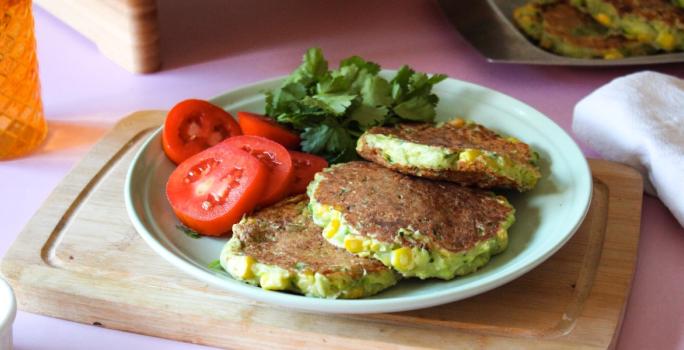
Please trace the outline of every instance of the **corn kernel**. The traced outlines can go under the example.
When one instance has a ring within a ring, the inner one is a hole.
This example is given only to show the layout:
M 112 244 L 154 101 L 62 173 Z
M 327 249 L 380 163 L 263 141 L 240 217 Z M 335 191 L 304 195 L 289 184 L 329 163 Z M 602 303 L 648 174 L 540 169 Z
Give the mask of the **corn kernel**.
M 604 52 L 603 58 L 607 60 L 616 59 L 620 59 L 624 57 L 621 52 L 620 52 L 616 50 L 611 50 L 605 53 Z
M 610 26 L 612 22 L 611 18 L 607 15 L 603 13 L 600 13 L 596 15 L 595 18 L 599 23 L 605 26 Z
M 496 234 L 500 245 L 498 250 L 494 253 L 498 253 L 501 252 L 507 248 L 508 244 L 508 235 L 507 230 L 499 229 Z
M 520 140 L 512 136 L 508 136 L 510 137 L 506 137 L 506 140 L 512 143 L 520 143 Z
M 270 271 L 260 276 L 260 285 L 263 289 L 270 290 L 285 290 L 289 285 L 289 281 L 288 276 L 278 271 Z
M 525 10 L 523 7 L 519 7 L 515 9 L 513 13 L 513 17 L 518 20 L 520 20 L 525 17 L 526 17 Z
M 244 279 L 249 279 L 254 277 L 254 274 L 252 270 L 252 267 L 256 261 L 253 257 L 249 256 L 234 256 L 229 260 L 228 265 L 229 272 L 233 275 L 239 278 Z
M 365 240 L 363 240 L 362 246 L 364 251 L 370 250 L 371 244 L 372 246 L 372 241 L 367 239 Z
M 536 10 L 535 5 L 534 5 L 531 3 L 527 3 L 522 7 L 520 8 L 520 12 L 534 13 Z
M 338 231 L 340 226 L 340 222 L 339 218 L 335 217 L 333 217 L 325 228 L 323 232 L 324 237 L 329 238 L 329 239 L 335 236 L 335 235 Z
M 399 270 L 410 270 L 414 268 L 414 263 L 411 249 L 407 247 L 402 247 L 392 251 L 391 256 L 391 265 Z
M 652 41 L 652 35 L 651 35 L 648 33 L 639 33 L 638 35 L 637 33 L 636 39 L 641 43 L 647 43 Z
M 363 250 L 363 240 L 360 239 L 355 237 L 350 236 L 346 236 L 344 240 L 344 245 L 345 249 L 351 253 L 357 253 Z
M 314 213 L 317 217 L 322 217 L 326 214 L 327 210 L 324 205 L 317 205 Z
M 345 295 L 346 298 L 353 299 L 359 298 L 363 297 L 364 293 L 364 291 L 362 287 L 357 287 L 348 291 Z
M 508 237 L 508 230 L 506 226 L 503 226 L 499 228 L 496 233 L 498 239 L 507 239 Z M 513 219 L 512 221 L 514 221 Z
M 307 284 L 308 285 L 313 285 L 315 282 L 315 276 L 313 272 L 309 270 L 308 270 L 299 274 L 300 282 L 303 282 Z
M 461 118 L 456 118 L 451 120 L 447 123 L 455 127 L 460 128 L 464 126 L 465 125 L 465 121 Z
M 502 157 L 498 157 L 498 161 L 501 163 L 503 168 L 506 169 L 511 169 L 514 165 L 514 164 L 510 157 L 506 156 L 500 156 Z
M 462 161 L 467 162 L 471 162 L 475 160 L 480 154 L 481 153 L 477 150 L 476 150 L 469 149 L 464 151 L 459 154 L 459 160 Z
M 533 20 L 528 16 L 522 16 L 518 18 L 519 23 L 524 27 L 528 27 L 532 25 L 533 24 Z
M 659 32 L 658 37 L 657 35 L 656 41 L 658 44 L 663 50 L 670 51 L 674 50 L 675 46 L 675 38 L 672 34 L 665 32 Z

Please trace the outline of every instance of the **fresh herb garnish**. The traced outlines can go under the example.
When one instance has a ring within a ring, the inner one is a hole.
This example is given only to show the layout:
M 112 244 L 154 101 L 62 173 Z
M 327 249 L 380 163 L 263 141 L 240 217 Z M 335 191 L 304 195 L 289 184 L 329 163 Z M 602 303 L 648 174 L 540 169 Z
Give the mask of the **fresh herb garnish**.
M 355 56 L 342 60 L 337 70 L 330 70 L 321 50 L 317 48 L 310 48 L 304 56 L 302 64 L 288 76 L 280 87 L 266 93 L 266 114 L 279 122 L 300 132 L 302 150 L 323 156 L 332 164 L 357 159 L 355 148 L 357 139 L 368 128 L 381 125 L 393 125 L 404 121 L 433 122 L 438 98 L 432 91 L 433 86 L 447 77 L 440 74 L 429 76 L 424 73 L 416 72 L 407 66 L 403 66 L 390 81 L 379 76 L 380 65 Z
M 182 232 L 187 236 L 194 239 L 198 239 L 201 238 L 201 235 L 197 232 L 190 228 L 184 225 L 180 224 L 175 226 L 177 227 L 176 228 L 180 230 Z
M 218 260 L 214 260 L 207 265 L 208 268 L 212 270 L 217 272 L 221 272 L 224 271 L 221 265 L 219 260 L 217 259 Z

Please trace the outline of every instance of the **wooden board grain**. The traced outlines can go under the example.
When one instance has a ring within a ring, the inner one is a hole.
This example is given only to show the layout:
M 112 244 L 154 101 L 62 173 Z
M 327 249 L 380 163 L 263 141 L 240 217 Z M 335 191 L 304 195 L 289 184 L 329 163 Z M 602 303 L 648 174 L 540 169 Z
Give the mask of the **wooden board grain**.
M 149 133 L 161 123 L 164 113 L 155 110 L 133 114 L 118 124 L 60 184 L 19 236 L 3 260 L 1 270 L 17 292 L 19 305 L 22 310 L 105 327 L 213 346 L 247 348 L 311 348 L 332 346 L 336 348 L 483 348 L 602 349 L 614 347 L 634 271 L 639 234 L 642 193 L 642 179 L 636 171 L 623 165 L 597 160 L 590 161 L 594 179 L 594 194 L 589 215 L 573 238 L 549 260 L 525 275 L 497 289 L 456 303 L 410 312 L 367 315 L 331 315 L 297 312 L 251 301 L 215 288 L 182 273 L 154 253 L 137 234 L 128 220 L 123 199 L 124 178 L 134 152 Z
M 38 5 L 76 30 L 96 44 L 101 53 L 128 71 L 135 73 L 147 73 L 159 70 L 161 63 L 159 28 L 157 18 L 157 1 L 151 0 L 34 0 Z

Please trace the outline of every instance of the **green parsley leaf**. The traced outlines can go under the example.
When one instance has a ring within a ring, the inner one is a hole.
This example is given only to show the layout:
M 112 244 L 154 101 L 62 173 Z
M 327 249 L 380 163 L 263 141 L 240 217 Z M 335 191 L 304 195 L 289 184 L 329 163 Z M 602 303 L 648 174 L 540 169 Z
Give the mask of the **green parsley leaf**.
M 356 97 L 355 95 L 335 94 L 320 94 L 312 97 L 316 100 L 322 103 L 318 105 L 324 106 L 324 109 L 337 116 L 344 115 L 348 107 L 351 106 L 352 102 Z
M 325 59 L 320 48 L 310 48 L 304 56 L 302 64 L 286 79 L 286 83 L 290 83 L 293 82 L 308 85 L 314 84 L 317 80 L 323 77 L 328 71 L 328 63 Z
M 180 230 L 182 232 L 187 236 L 194 239 L 199 239 L 202 237 L 199 233 L 192 229 L 184 225 L 180 224 L 175 226 L 177 227 L 176 228 Z
M 266 92 L 266 113 L 269 115 L 274 116 L 278 114 L 290 114 L 298 112 L 298 101 L 307 96 L 307 89 L 305 85 L 300 83 L 289 83 L 273 91 Z
M 443 81 L 448 78 L 448 76 L 444 74 L 433 74 L 428 80 L 428 84 L 429 84 L 432 86 L 437 84 Z
M 388 106 L 392 103 L 391 90 L 391 84 L 386 80 L 378 76 L 370 76 L 365 79 L 361 93 L 364 104 L 371 106 Z
M 344 127 L 338 126 L 333 128 L 330 136 L 326 145 L 326 151 L 331 154 L 335 154 L 349 151 L 349 149 L 354 150 L 356 143 L 356 139 L 351 136 Z
M 317 48 L 311 48 L 305 54 L 301 65 L 293 71 L 280 87 L 265 93 L 266 114 L 280 123 L 300 132 L 302 150 L 316 154 L 326 158 L 331 164 L 358 159 L 355 148 L 359 136 L 370 127 L 382 125 L 392 125 L 405 121 L 433 122 L 438 98 L 432 91 L 433 86 L 447 77 L 443 75 L 432 75 L 416 72 L 408 66 L 401 67 L 394 77 L 389 81 L 379 75 L 380 68 L 378 64 L 354 55 L 341 61 L 338 69 L 330 70 L 321 50 Z
M 333 132 L 332 128 L 325 124 L 320 124 L 315 126 L 305 128 L 301 136 L 302 141 L 301 142 L 302 150 L 305 152 L 317 154 L 322 154 L 326 149 L 326 145 L 331 136 Z
M 220 260 L 216 259 L 218 260 L 214 260 L 207 265 L 207 267 L 211 270 L 218 272 L 223 272 L 224 270 L 220 263 Z
M 333 76 L 335 75 L 326 75 L 318 84 L 316 90 L 318 94 L 328 94 L 343 93 L 349 89 L 350 83 L 347 76 L 341 75 Z
M 360 128 L 364 130 L 374 126 L 382 125 L 385 120 L 386 116 L 388 112 L 388 108 L 383 106 L 376 107 L 363 104 L 356 108 L 351 112 L 350 119 L 357 122 Z
M 376 75 L 380 70 L 380 66 L 376 63 L 364 60 L 364 59 L 358 56 L 352 56 L 345 59 L 340 62 L 340 67 L 355 66 L 360 69 L 365 70 L 372 75 Z
M 297 271 L 301 271 L 307 268 L 309 266 L 306 263 L 302 262 L 296 262 L 294 265 L 294 267 Z
M 408 87 L 411 76 L 415 73 L 412 69 L 405 65 L 400 68 L 395 76 L 391 81 L 392 88 L 391 92 L 392 98 L 396 101 L 400 101 L 408 91 Z
M 429 122 L 434 120 L 435 114 L 434 106 L 428 98 L 424 96 L 417 96 L 401 103 L 394 107 L 394 112 L 402 118 L 413 121 Z

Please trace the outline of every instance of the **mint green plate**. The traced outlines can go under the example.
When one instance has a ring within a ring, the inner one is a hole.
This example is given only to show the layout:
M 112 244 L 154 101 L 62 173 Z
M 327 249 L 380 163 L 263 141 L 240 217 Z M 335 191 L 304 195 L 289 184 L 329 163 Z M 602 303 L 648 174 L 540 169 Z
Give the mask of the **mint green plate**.
M 127 175 L 124 189 L 127 211 L 136 229 L 153 250 L 178 268 L 199 279 L 230 292 L 258 301 L 301 310 L 330 313 L 371 313 L 403 311 L 428 307 L 460 300 L 493 289 L 518 277 L 543 262 L 568 241 L 580 225 L 588 210 L 592 189 L 591 174 L 586 160 L 578 147 L 562 129 L 541 113 L 521 102 L 495 91 L 466 82 L 450 79 L 438 84 L 435 90 L 441 99 L 437 109 L 439 118 L 445 120 L 458 116 L 472 119 L 496 131 L 516 137 L 528 143 L 540 153 L 543 177 L 534 190 L 523 194 L 506 193 L 517 210 L 517 221 L 509 231 L 510 245 L 504 253 L 494 257 L 489 264 L 475 273 L 449 281 L 433 280 L 404 280 L 394 287 L 372 297 L 356 300 L 338 300 L 309 298 L 288 293 L 267 291 L 234 280 L 227 274 L 210 270 L 206 266 L 218 257 L 227 238 L 190 238 L 176 228 L 178 222 L 165 198 L 165 183 L 174 166 L 162 152 L 160 130 L 155 131 L 141 148 L 133 160 Z M 282 78 L 261 82 L 228 92 L 212 99 L 214 103 L 233 113 L 242 110 L 262 113 L 264 106 L 262 92 L 276 87 Z

